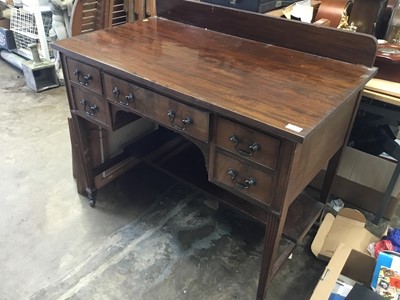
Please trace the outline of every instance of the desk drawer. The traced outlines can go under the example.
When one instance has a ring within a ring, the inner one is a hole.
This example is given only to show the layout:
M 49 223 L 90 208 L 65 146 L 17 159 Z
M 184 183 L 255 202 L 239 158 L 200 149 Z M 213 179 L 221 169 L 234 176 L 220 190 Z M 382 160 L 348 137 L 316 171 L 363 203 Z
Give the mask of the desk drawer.
M 100 125 L 104 127 L 110 127 L 111 123 L 111 118 L 108 103 L 103 97 L 93 93 L 84 90 L 79 87 L 72 85 L 71 88 L 72 92 L 75 111 L 74 112 L 83 117 Z
M 278 159 L 280 144 L 280 140 L 278 139 L 243 126 L 223 118 L 217 118 L 215 141 L 216 145 L 228 151 L 239 155 L 259 164 L 274 170 L 276 169 Z
M 97 68 L 91 66 L 69 58 L 67 58 L 68 74 L 69 80 L 73 82 L 78 84 L 83 87 L 99 94 L 103 94 L 102 87 L 100 72 Z
M 146 112 L 156 120 L 177 132 L 184 133 L 208 143 L 209 137 L 209 113 L 175 101 L 159 95 L 153 94 L 147 94 L 152 101 L 145 101 L 143 110 Z
M 164 125 L 177 131 L 207 142 L 209 138 L 209 113 L 181 103 L 164 96 L 108 74 L 104 74 L 105 88 L 105 92 L 106 98 L 113 102 L 123 106 L 128 109 L 150 118 Z
M 139 87 L 131 83 L 108 74 L 104 73 L 103 75 L 104 79 L 104 92 L 107 99 L 113 102 L 121 105 L 125 107 L 136 109 L 136 105 L 137 101 Z
M 255 168 L 220 152 L 216 152 L 215 154 L 211 180 L 217 183 L 220 183 L 256 200 L 268 205 L 271 203 L 274 183 L 274 176 L 262 171 L 261 169 Z

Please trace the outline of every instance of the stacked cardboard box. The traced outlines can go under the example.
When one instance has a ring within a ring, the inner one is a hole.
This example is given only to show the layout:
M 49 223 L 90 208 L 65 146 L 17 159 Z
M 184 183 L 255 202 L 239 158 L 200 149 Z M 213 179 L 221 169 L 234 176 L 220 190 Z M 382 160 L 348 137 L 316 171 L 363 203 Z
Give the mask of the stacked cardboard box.
M 343 154 L 342 159 L 331 193 L 349 203 L 373 213 L 376 213 L 380 204 L 394 170 L 396 163 L 380 157 L 374 156 L 352 148 L 346 147 Z M 399 202 L 400 192 L 400 180 L 398 180 L 396 185 L 392 192 L 390 200 L 383 216 L 388 219 L 391 219 L 396 211 Z M 314 188 L 321 189 L 325 172 L 323 169 L 310 184 Z

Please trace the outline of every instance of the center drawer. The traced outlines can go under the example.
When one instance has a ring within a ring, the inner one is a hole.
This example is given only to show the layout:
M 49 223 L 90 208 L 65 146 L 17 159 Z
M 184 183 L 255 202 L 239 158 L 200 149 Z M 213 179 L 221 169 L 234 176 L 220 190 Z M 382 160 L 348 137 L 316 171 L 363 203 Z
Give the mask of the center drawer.
M 273 170 L 276 170 L 280 146 L 280 140 L 276 138 L 241 125 L 226 119 L 219 117 L 216 123 L 216 131 L 215 144 L 219 147 L 233 153 Z
M 196 138 L 208 143 L 209 137 L 209 112 L 201 110 L 174 100 L 126 81 L 104 72 L 103 76 L 105 84 L 105 95 L 108 100 L 117 105 L 125 109 L 152 119 L 174 130 Z

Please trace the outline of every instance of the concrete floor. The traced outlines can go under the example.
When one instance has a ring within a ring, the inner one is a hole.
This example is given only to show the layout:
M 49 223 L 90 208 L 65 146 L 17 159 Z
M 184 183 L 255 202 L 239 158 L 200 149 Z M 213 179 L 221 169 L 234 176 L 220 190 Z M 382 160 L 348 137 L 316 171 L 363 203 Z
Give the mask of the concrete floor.
M 26 87 L 22 73 L 0 59 L 0 299 L 151 299 L 254 299 L 258 277 L 263 228 L 253 222 L 242 218 L 232 211 L 224 209 L 214 210 L 206 205 L 209 198 L 145 166 L 140 166 L 138 171 L 129 173 L 99 191 L 96 208 L 90 208 L 85 197 L 77 194 L 72 172 L 70 144 L 67 122 L 69 111 L 64 87 L 37 93 Z M 315 231 L 311 231 L 272 282 L 266 299 L 308 299 L 325 265 L 311 254 L 310 247 Z M 388 222 L 382 222 L 379 226 L 368 225 L 377 234 L 381 233 Z M 399 218 L 395 217 L 390 223 L 399 228 Z

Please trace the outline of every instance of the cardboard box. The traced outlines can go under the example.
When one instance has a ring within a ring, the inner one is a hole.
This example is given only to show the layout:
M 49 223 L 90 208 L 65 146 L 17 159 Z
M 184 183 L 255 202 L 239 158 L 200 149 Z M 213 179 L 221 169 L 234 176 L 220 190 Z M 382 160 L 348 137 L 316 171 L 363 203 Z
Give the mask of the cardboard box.
M 310 299 L 313 300 L 328 300 L 331 293 L 340 274 L 350 278 L 367 286 L 370 286 L 371 281 L 375 266 L 375 258 L 360 252 L 344 244 L 339 244 L 335 252 L 316 286 Z
M 381 240 L 366 229 L 365 228 L 366 218 L 362 213 L 354 209 L 346 208 L 342 208 L 336 217 L 329 213 L 325 217 L 312 243 L 311 248 L 312 251 L 315 256 L 322 260 L 328 261 L 334 254 L 339 244 L 344 244 L 349 247 L 367 255 L 368 255 L 367 248 L 370 243 L 374 243 Z
M 349 203 L 373 213 L 376 213 L 380 204 L 396 165 L 394 162 L 371 155 L 352 148 L 346 147 L 344 151 L 341 163 L 331 191 L 331 194 L 336 196 Z M 392 192 L 392 195 L 383 216 L 388 219 L 392 218 L 395 212 L 399 202 L 400 192 L 400 180 L 398 180 Z M 311 183 L 310 186 L 321 189 L 325 172 L 323 169 Z

